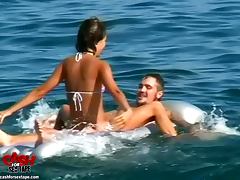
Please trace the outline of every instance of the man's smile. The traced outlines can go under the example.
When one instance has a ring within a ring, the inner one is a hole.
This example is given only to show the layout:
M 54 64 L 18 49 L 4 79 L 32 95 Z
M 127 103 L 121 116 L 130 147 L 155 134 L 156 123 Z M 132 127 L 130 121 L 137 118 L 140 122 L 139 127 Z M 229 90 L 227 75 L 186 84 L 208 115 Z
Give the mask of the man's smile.
M 146 97 L 147 97 L 147 93 L 138 93 L 138 99 L 142 99 Z

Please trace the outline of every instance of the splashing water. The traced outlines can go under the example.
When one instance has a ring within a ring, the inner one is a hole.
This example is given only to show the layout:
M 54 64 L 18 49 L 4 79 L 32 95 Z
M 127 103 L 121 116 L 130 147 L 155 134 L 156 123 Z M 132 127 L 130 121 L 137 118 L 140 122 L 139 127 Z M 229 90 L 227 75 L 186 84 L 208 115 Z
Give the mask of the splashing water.
M 58 110 L 56 107 L 55 109 L 50 107 L 48 103 L 44 100 L 39 100 L 41 101 L 38 101 L 36 106 L 30 110 L 29 115 L 24 114 L 22 110 L 21 110 L 19 115 L 20 117 L 16 119 L 16 120 L 21 128 L 24 129 L 24 132 L 31 132 L 35 129 L 33 129 L 35 121 L 35 120 L 42 121 L 48 119 L 56 119 L 56 115 L 57 115 Z
M 75 133 L 71 131 L 67 130 L 64 130 L 59 133 L 55 140 L 55 142 L 59 142 L 64 143 L 64 148 L 63 148 L 61 153 L 64 153 L 74 151 L 74 156 L 79 157 L 96 156 L 94 157 L 101 158 L 101 159 L 107 156 L 112 154 L 118 150 L 124 148 L 125 146 L 120 139 L 105 133 L 88 134 L 84 134 L 80 132 L 79 133 Z
M 240 135 L 240 133 L 238 130 L 237 132 L 237 127 L 229 127 L 226 125 L 226 121 L 227 123 L 228 119 L 224 118 L 222 109 L 213 103 L 212 105 L 212 109 L 210 113 L 206 115 L 203 125 L 204 129 L 213 132 L 218 132 L 230 135 Z
M 51 157 L 57 155 L 73 155 L 76 157 L 83 157 L 94 156 L 97 158 L 103 159 L 107 156 L 111 155 L 117 151 L 126 147 L 125 142 L 128 141 L 136 141 L 146 137 L 151 133 L 144 128 L 142 129 L 140 128 L 135 130 L 127 132 L 107 132 L 101 133 L 87 134 L 81 131 L 77 133 L 71 130 L 63 130 L 57 133 L 49 143 L 43 144 L 45 151 L 41 154 L 42 158 L 46 158 Z M 28 114 L 20 112 L 20 116 L 17 120 L 18 124 L 24 129 L 23 133 L 34 132 L 34 124 L 35 120 L 42 121 L 48 119 L 56 119 L 58 109 L 51 108 L 47 102 L 43 100 L 41 100 L 32 108 Z
M 58 133 L 56 137 L 53 141 L 49 143 L 50 145 L 48 149 L 54 149 L 54 152 L 50 153 L 50 151 L 46 153 L 46 158 L 55 155 L 73 155 L 76 157 L 84 157 L 93 156 L 97 158 L 103 159 L 119 150 L 127 147 L 126 142 L 132 141 L 137 141 L 146 137 L 152 134 L 144 128 L 140 128 L 127 132 L 110 132 L 89 134 L 83 133 L 75 133 L 68 130 L 64 130 Z M 227 126 L 226 123 L 228 121 L 223 115 L 223 111 L 217 106 L 213 103 L 212 108 L 209 114 L 207 114 L 202 124 L 203 130 L 207 130 L 209 132 L 218 132 L 230 135 L 240 135 L 240 132 L 236 130 L 236 128 Z M 34 123 L 35 119 L 42 120 L 52 118 L 56 118 L 56 116 L 58 109 L 54 109 L 49 106 L 46 102 L 42 100 L 32 109 L 30 110 L 29 117 L 25 118 L 26 115 L 20 114 L 18 121 L 22 126 L 22 128 L 33 131 Z

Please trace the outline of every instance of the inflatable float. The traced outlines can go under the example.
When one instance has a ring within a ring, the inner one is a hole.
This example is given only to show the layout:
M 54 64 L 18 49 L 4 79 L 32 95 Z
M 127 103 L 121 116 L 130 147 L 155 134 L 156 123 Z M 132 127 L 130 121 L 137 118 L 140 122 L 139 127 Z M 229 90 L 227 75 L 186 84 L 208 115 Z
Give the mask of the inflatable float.
M 12 154 L 14 151 L 18 154 L 29 155 L 33 155 L 37 156 L 38 159 L 42 159 L 46 158 L 51 157 L 58 154 L 60 151 L 64 149 L 64 142 L 58 141 L 57 142 L 53 141 L 53 142 L 44 143 L 39 146 L 36 148 L 34 148 L 34 144 L 23 144 L 12 146 L 8 146 L 0 147 L 0 155 L 1 157 L 7 154 Z M 163 105 L 170 111 L 171 111 L 174 122 L 178 122 L 179 124 L 183 123 L 192 124 L 198 123 L 203 121 L 206 113 L 199 108 L 187 102 L 181 101 L 171 100 L 167 100 L 169 101 L 163 101 Z M 154 124 L 156 123 L 150 123 L 143 127 L 139 128 L 133 131 L 135 132 L 149 134 L 159 132 L 159 128 Z M 115 132 L 113 133 L 120 138 L 123 133 L 124 137 L 131 136 L 131 132 Z M 105 133 L 97 133 L 99 134 L 93 135 L 95 136 L 102 135 Z M 108 133 L 109 134 L 110 133 L 106 132 L 105 135 Z

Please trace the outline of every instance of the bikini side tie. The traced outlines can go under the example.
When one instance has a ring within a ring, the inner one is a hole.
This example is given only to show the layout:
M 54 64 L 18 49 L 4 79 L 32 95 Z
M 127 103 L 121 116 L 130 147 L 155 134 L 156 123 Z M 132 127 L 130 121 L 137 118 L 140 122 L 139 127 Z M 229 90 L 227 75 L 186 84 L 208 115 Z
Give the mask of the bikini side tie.
M 74 92 L 73 99 L 75 107 L 75 111 L 77 111 L 78 110 L 77 103 L 78 102 L 79 107 L 79 111 L 82 111 L 82 108 L 81 103 L 83 99 L 80 92 Z

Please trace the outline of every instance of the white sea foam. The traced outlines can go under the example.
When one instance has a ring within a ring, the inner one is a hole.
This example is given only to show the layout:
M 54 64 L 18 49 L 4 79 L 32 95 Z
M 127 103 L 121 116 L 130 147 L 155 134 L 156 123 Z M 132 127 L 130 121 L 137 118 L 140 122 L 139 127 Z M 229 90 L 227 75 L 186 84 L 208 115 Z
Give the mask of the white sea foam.
M 64 130 L 58 133 L 56 137 L 50 142 L 42 145 L 39 148 L 39 153 L 37 149 L 34 152 L 43 158 L 47 158 L 56 155 L 60 155 L 73 152 L 75 156 L 83 157 L 90 156 L 94 156 L 99 158 L 103 158 L 107 156 L 112 154 L 120 149 L 126 147 L 124 143 L 127 140 L 135 141 L 143 138 L 149 135 L 151 131 L 146 131 L 146 129 L 140 129 L 135 130 L 127 132 L 117 132 L 95 133 L 93 134 L 79 133 L 69 130 Z M 58 109 L 56 108 L 54 109 L 50 107 L 46 101 L 42 100 L 43 101 L 38 102 L 36 106 L 31 109 L 28 115 L 21 113 L 19 118 L 17 120 L 23 129 L 28 129 L 25 131 L 33 131 L 34 123 L 36 119 L 41 121 L 46 119 L 56 117 Z
M 240 135 L 240 133 L 237 129 L 237 127 L 228 127 L 226 123 L 229 122 L 227 121 L 229 120 L 224 117 L 222 109 L 218 107 L 214 104 L 213 103 L 211 112 L 205 117 L 204 124 L 203 123 L 205 129 L 212 132 L 217 132 L 226 134 L 231 135 Z
M 45 158 L 50 157 L 54 155 L 60 155 L 73 152 L 75 153 L 71 155 L 79 157 L 94 156 L 99 158 L 103 158 L 114 153 L 119 150 L 126 147 L 126 141 L 137 141 L 148 136 L 151 133 L 145 128 L 140 128 L 135 130 L 127 132 L 117 132 L 97 133 L 91 134 L 79 133 L 73 132 L 69 130 L 64 130 L 58 133 L 56 137 L 52 142 L 47 145 L 43 145 L 45 150 L 40 152 L 42 157 Z M 212 110 L 206 117 L 203 124 L 204 129 L 210 132 L 218 132 L 230 135 L 240 135 L 240 131 L 237 131 L 235 127 L 229 127 L 225 124 L 229 119 L 224 118 L 221 110 L 214 105 Z M 17 120 L 21 123 L 23 128 L 33 130 L 34 123 L 35 119 L 42 120 L 51 117 L 56 117 L 58 109 L 53 109 L 44 101 L 40 101 L 34 108 L 30 110 L 29 116 L 26 120 L 23 115 Z
M 38 155 L 43 158 L 47 158 L 56 155 L 60 155 L 68 153 L 73 152 L 75 157 L 83 157 L 94 156 L 101 159 L 107 156 L 111 155 L 117 151 L 126 147 L 126 140 L 135 141 L 143 138 L 150 134 L 149 132 L 144 132 L 147 130 L 139 128 L 141 129 L 128 132 L 109 132 L 89 134 L 84 133 L 70 130 L 64 130 L 59 132 L 50 143 L 45 143 L 36 149 Z
M 36 106 L 34 106 L 31 110 L 30 108 L 30 112 L 26 114 L 23 114 L 21 110 L 20 115 L 20 117 L 16 119 L 19 124 L 26 132 L 35 130 L 34 129 L 34 124 L 35 120 L 37 120 L 42 121 L 50 118 L 53 119 L 55 118 L 56 120 L 57 111 L 58 113 L 58 108 L 51 108 L 48 103 L 44 100 L 41 100 L 37 102 Z

